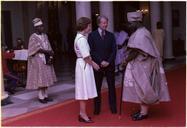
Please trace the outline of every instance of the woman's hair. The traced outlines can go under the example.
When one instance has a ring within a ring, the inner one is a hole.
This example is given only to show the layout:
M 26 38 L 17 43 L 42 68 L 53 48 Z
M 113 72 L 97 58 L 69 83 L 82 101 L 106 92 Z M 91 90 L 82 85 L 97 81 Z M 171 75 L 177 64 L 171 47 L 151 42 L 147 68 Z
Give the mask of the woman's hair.
M 92 23 L 90 22 L 92 21 L 88 18 L 86 17 L 82 17 L 78 19 L 76 25 L 76 27 L 77 31 L 81 31 L 87 28 L 88 24 Z

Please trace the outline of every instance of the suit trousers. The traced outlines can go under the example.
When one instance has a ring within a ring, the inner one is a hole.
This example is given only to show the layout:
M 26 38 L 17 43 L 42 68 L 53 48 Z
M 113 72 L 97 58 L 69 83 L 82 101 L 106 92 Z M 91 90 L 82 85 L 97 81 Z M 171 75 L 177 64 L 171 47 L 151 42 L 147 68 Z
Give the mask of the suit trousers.
M 98 95 L 98 97 L 94 98 L 94 110 L 95 108 L 94 112 L 99 113 L 101 109 L 101 89 L 104 76 L 106 76 L 106 78 L 108 86 L 108 93 L 109 91 L 108 97 L 109 101 L 110 109 L 112 113 L 117 111 L 116 106 L 116 98 L 115 81 L 115 67 L 109 66 L 111 67 L 104 68 L 98 71 L 95 71 L 94 69 L 94 74 L 95 78 L 97 91 Z

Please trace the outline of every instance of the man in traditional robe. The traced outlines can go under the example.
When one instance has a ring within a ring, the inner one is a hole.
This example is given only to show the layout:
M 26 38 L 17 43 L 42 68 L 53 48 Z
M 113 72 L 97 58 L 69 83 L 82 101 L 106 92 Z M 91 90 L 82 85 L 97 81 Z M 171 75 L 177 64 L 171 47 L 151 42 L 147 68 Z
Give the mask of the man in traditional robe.
M 148 117 L 148 109 L 150 104 L 153 104 L 158 103 L 162 101 L 170 101 L 170 98 L 164 71 L 161 60 L 160 55 L 156 47 L 153 39 L 150 33 L 142 24 L 142 16 L 141 12 L 129 12 L 128 14 L 127 12 L 127 17 L 129 24 L 129 29 L 130 37 L 128 43 L 127 48 L 129 51 L 128 57 L 123 61 L 123 64 L 126 65 L 126 70 L 124 75 L 124 79 L 123 98 L 122 96 L 123 101 L 127 102 L 131 102 L 140 104 L 140 110 L 136 113 L 132 115 L 132 119 L 136 121 L 136 120 L 140 120 L 144 119 Z
M 29 89 L 38 89 L 38 98 L 39 102 L 43 103 L 47 103 L 48 102 L 53 101 L 52 98 L 48 97 L 48 95 L 47 90 L 49 86 L 53 85 L 56 80 L 56 76 L 54 70 L 53 65 L 48 63 L 48 60 L 46 56 L 48 56 L 52 57 L 53 55 L 53 51 L 51 47 L 47 36 L 44 32 L 43 22 L 39 18 L 35 18 L 33 21 L 34 26 L 35 30 L 35 33 L 34 33 L 30 36 L 28 50 L 28 64 L 27 83 L 26 88 Z

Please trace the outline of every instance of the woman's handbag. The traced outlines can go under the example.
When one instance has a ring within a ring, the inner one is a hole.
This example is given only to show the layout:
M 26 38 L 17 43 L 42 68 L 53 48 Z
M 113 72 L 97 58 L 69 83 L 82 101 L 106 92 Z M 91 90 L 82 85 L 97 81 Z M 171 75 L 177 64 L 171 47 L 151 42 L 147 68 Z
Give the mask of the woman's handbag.
M 53 63 L 53 56 L 48 54 L 44 54 L 45 56 L 46 61 L 46 65 L 52 65 Z

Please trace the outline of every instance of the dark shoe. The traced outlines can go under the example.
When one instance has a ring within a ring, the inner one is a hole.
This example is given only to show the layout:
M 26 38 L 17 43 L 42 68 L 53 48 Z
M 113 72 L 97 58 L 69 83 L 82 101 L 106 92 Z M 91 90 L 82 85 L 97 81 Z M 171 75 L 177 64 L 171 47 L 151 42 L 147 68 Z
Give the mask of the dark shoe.
M 48 102 L 44 99 L 38 99 L 40 103 L 46 104 Z
M 8 89 L 8 93 L 11 95 L 15 94 L 15 90 L 10 89 L 9 91 Z
M 86 120 L 79 115 L 78 118 L 79 122 L 89 123 L 93 123 L 93 122 L 89 116 L 88 118 L 90 119 Z
M 117 114 L 117 110 L 111 110 L 112 115 L 113 114 Z
M 131 115 L 132 119 L 133 118 L 137 117 L 140 113 L 140 111 L 137 112 Z
M 144 115 L 143 116 L 140 112 L 139 115 L 135 117 L 132 117 L 133 122 L 134 121 L 137 121 L 145 119 L 148 117 L 148 114 Z
M 9 98 L 8 96 L 8 98 L 1 100 L 1 105 L 3 106 L 11 104 L 13 104 L 13 103 Z
M 47 97 L 43 100 L 46 100 L 48 102 L 52 102 L 54 100 L 52 98 L 48 97 Z

